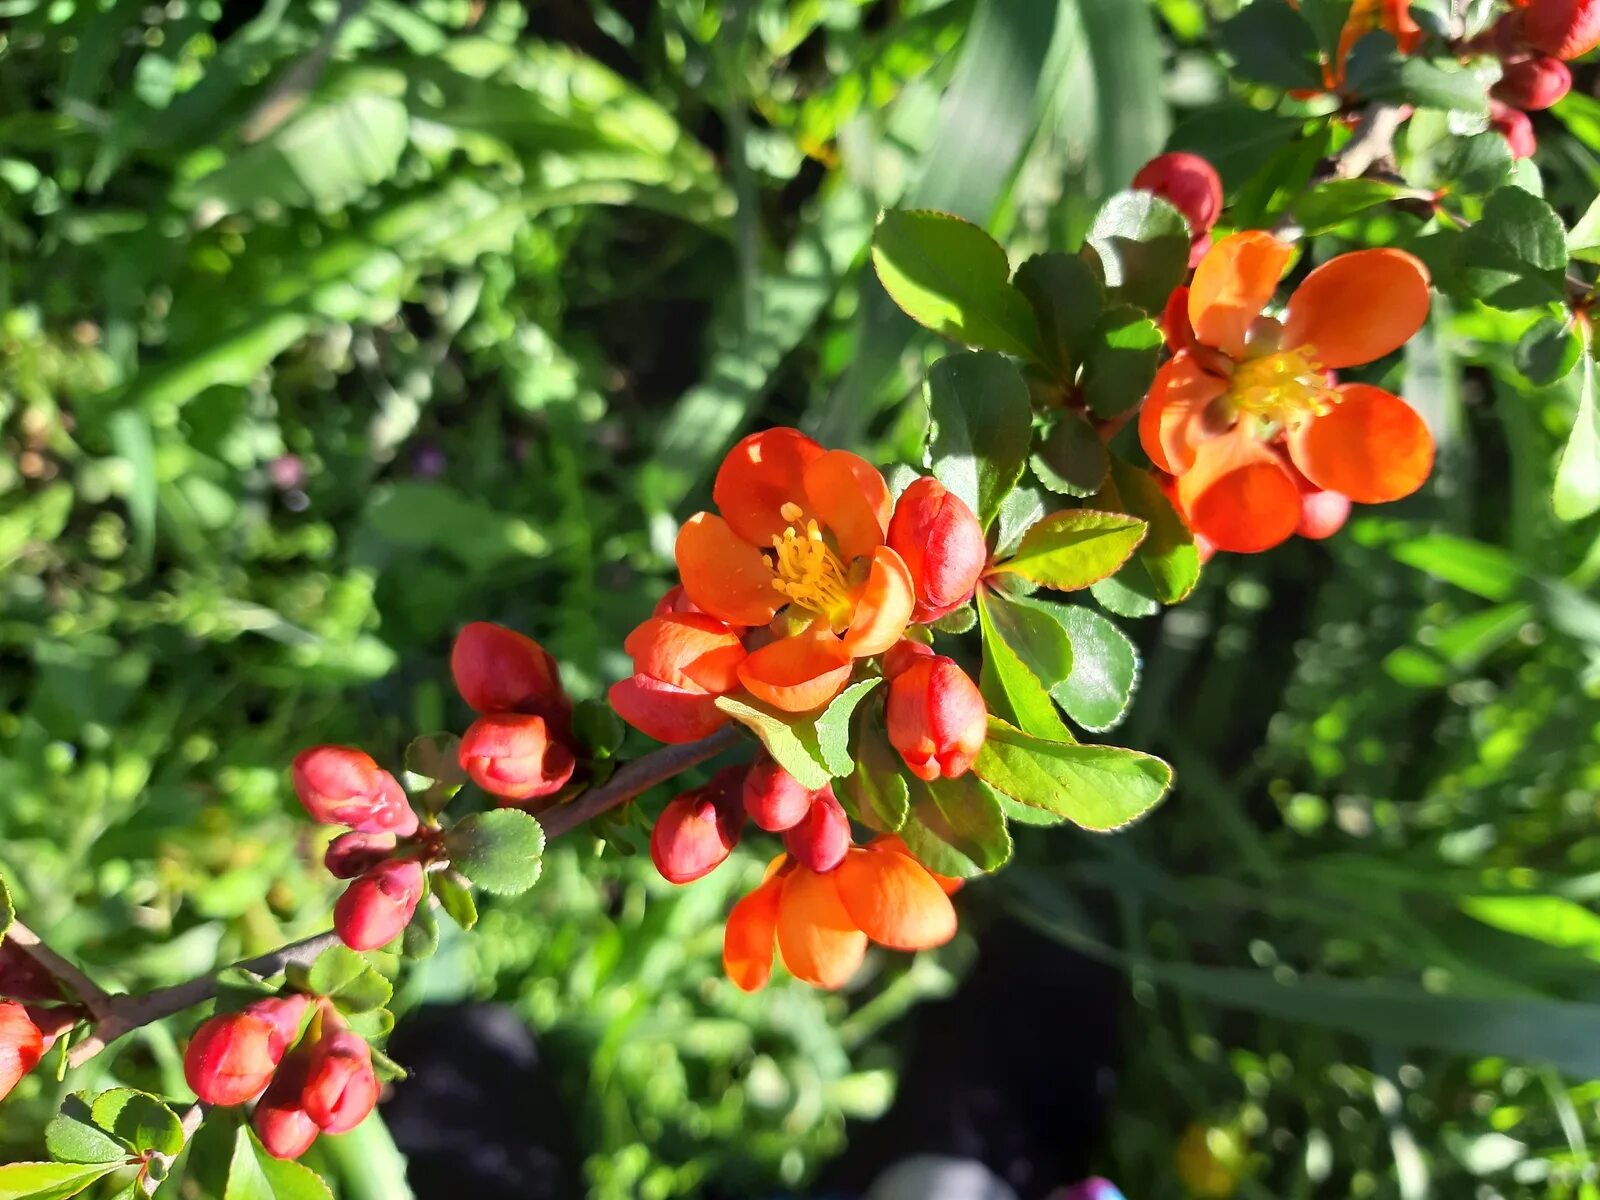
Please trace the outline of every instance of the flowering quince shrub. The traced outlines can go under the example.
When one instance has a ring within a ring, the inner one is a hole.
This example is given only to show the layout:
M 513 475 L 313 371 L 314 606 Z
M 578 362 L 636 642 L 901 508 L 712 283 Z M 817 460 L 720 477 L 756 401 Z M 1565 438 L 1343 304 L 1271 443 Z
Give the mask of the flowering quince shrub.
M 1121 625 L 1185 601 L 1208 559 L 1336 536 L 1356 512 L 1406 500 L 1441 469 L 1428 419 L 1392 386 L 1391 365 L 1446 307 L 1486 306 L 1527 315 L 1516 365 L 1533 384 L 1575 383 L 1578 413 L 1554 476 L 1553 513 L 1573 521 L 1600 511 L 1600 423 L 1590 339 L 1600 204 L 1569 227 L 1542 194 L 1533 112 L 1564 120 L 1574 61 L 1600 45 L 1600 5 L 1577 0 L 1412 4 L 1396 0 L 1253 0 L 1215 30 L 1246 109 L 1276 133 L 1247 151 L 1217 121 L 1180 135 L 1088 216 L 1077 242 L 1013 258 L 979 226 L 938 211 L 891 209 L 879 217 L 869 257 L 893 303 L 952 347 L 926 371 L 918 461 L 884 466 L 791 427 L 762 428 L 735 442 L 716 469 L 707 507 L 683 520 L 672 543 L 677 580 L 620 647 L 631 668 L 599 701 L 572 702 L 554 654 L 521 632 L 476 620 L 458 630 L 449 669 L 472 723 L 414 739 L 401 761 L 384 763 L 355 745 L 309 744 L 282 768 L 309 822 L 330 831 L 323 863 L 340 888 L 326 932 L 166 990 L 112 996 L 0 906 L 0 1098 L 49 1058 L 75 1069 L 133 1028 L 175 1018 L 188 1096 L 119 1089 L 73 1093 L 45 1135 L 50 1161 L 0 1166 L 0 1196 L 64 1198 L 109 1179 L 127 1196 L 156 1194 L 181 1169 L 221 1170 L 219 1195 L 304 1198 L 331 1194 L 299 1160 L 324 1137 L 356 1130 L 403 1068 L 385 1055 L 395 972 L 439 947 L 442 919 L 470 933 L 481 894 L 514 897 L 538 883 L 546 841 L 582 829 L 625 852 L 646 828 L 649 860 L 667 884 L 687 888 L 725 865 L 743 841 L 768 860 L 764 874 L 723 914 L 723 969 L 731 987 L 754 994 L 783 974 L 820 990 L 856 987 L 869 957 L 932 951 L 957 937 L 965 889 L 1011 860 L 1015 826 L 1068 826 L 1104 836 L 1149 816 L 1173 787 L 1173 768 L 1153 755 L 1100 741 L 1129 711 L 1141 664 Z M 1225 1194 L 1235 1176 L 1204 1157 L 1204 1138 L 1178 1154 L 1198 1194 Z M 622 761 L 628 729 L 660 746 Z M 1091 1179 L 1069 1195 L 1117 1196 L 1112 1183 Z

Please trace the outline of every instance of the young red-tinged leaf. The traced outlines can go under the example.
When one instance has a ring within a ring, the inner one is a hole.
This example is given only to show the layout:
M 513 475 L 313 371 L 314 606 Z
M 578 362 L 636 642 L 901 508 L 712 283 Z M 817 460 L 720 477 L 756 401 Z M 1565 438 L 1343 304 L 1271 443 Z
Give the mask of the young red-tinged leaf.
M 467 816 L 446 833 L 444 845 L 453 866 L 475 885 L 491 893 L 507 895 L 520 894 L 535 885 L 541 875 L 545 833 L 533 816 L 516 809 L 504 808 Z
M 71 1163 L 21 1162 L 0 1166 L 0 1200 L 64 1200 L 77 1195 L 116 1168 L 117 1163 L 82 1164 Z
M 1081 589 L 1117 573 L 1146 536 L 1147 523 L 1129 515 L 1082 509 L 1059 512 L 1035 523 L 1023 537 L 1013 557 L 992 567 L 991 574 L 1016 574 L 1036 584 L 1065 591 Z
M 1021 476 L 1028 454 L 1033 430 L 1030 392 L 1014 364 L 995 353 L 965 353 L 948 355 L 933 366 L 927 379 L 931 419 L 929 455 L 935 477 L 972 509 L 983 529 L 987 529 Z
M 980 687 L 990 712 L 1008 718 L 1020 727 L 1046 739 L 1072 741 L 1071 736 L 1060 716 L 1045 684 L 1021 656 L 1012 639 L 1021 640 L 1029 615 L 1011 607 L 1007 599 L 986 588 L 980 591 L 979 609 L 984 651 Z M 1066 654 L 1070 670 L 1070 646 L 1066 646 Z
M 930 783 L 909 777 L 910 814 L 900 833 L 913 855 L 933 873 L 961 878 L 992 872 L 1004 865 L 1012 855 L 1012 842 L 997 795 L 971 772 L 954 779 L 940 779 Z
M 1144 816 L 1160 802 L 1172 783 L 1172 769 L 1158 758 L 1118 747 L 1054 743 L 1032 736 L 996 718 L 991 718 L 987 740 L 973 770 L 987 783 L 1015 801 L 1059 815 L 1086 829 L 1103 833 L 1121 828 Z
M 1136 563 L 1148 576 L 1153 594 L 1162 604 L 1175 604 L 1188 597 L 1199 580 L 1200 562 L 1193 535 L 1149 473 L 1113 457 L 1105 487 L 1093 502 L 1099 507 L 1128 514 L 1144 520 L 1148 527 L 1147 535 L 1136 551 Z
M 1038 329 L 1026 299 L 1010 284 L 1010 265 L 1004 250 L 979 227 L 954 216 L 940 212 L 891 210 L 883 215 L 873 236 L 872 257 L 879 279 L 894 302 L 916 322 L 963 345 L 999 351 L 1036 360 L 1040 358 Z

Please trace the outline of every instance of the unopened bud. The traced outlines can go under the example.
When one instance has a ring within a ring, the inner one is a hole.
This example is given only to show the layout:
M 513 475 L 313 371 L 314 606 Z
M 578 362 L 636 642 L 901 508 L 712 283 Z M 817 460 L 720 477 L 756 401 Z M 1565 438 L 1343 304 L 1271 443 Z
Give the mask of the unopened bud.
M 1532 0 L 1523 7 L 1521 15 L 1522 36 L 1527 43 L 1545 54 L 1569 61 L 1587 53 L 1600 43 L 1600 0 Z
M 558 663 L 536 640 L 489 622 L 474 622 L 463 628 L 452 647 L 451 668 L 457 688 L 471 709 L 481 714 L 513 712 L 544 717 L 552 729 L 565 736 L 572 706 L 563 688 Z
M 362 874 L 384 861 L 397 847 L 396 835 L 387 833 L 361 833 L 352 831 L 341 835 L 332 840 L 325 851 L 324 864 L 335 878 L 350 879 Z
M 0 1099 L 4 1098 L 28 1072 L 35 1067 L 45 1052 L 45 1040 L 42 1032 L 30 1017 L 23 1005 L 14 1001 L 0 1001 Z
M 352 1130 L 369 1115 L 377 1101 L 379 1088 L 372 1066 L 370 1049 L 364 1039 L 346 1029 L 327 1034 L 310 1048 L 301 1100 L 305 1112 L 324 1133 L 337 1134 Z
M 250 1123 L 267 1152 L 279 1159 L 297 1159 L 308 1150 L 321 1131 L 303 1107 L 302 1092 L 306 1082 L 309 1051 L 297 1050 L 284 1060 L 255 1107 Z
M 279 1027 L 266 1017 L 242 1011 L 214 1015 L 198 1027 L 184 1055 L 185 1079 L 201 1102 L 223 1106 L 242 1104 L 262 1092 L 269 1082 L 287 1047 Z
M 1525 112 L 1498 101 L 1492 101 L 1490 107 L 1490 125 L 1505 137 L 1514 159 L 1530 158 L 1537 151 L 1537 138 L 1530 119 Z
M 1504 63 L 1500 80 L 1490 91 L 1494 98 L 1516 108 L 1528 111 L 1539 111 L 1549 108 L 1564 97 L 1572 88 L 1572 73 L 1565 63 L 1555 58 L 1546 56 L 1515 59 Z
M 763 759 L 752 766 L 746 774 L 742 798 L 746 813 L 758 827 L 768 832 L 782 832 L 798 824 L 810 810 L 816 794 L 806 788 L 791 774 L 771 759 Z
M 741 766 L 721 770 L 706 786 L 681 794 L 668 803 L 654 824 L 650 844 L 651 857 L 661 875 L 671 883 L 682 885 L 702 878 L 724 862 L 739 841 L 744 816 L 741 787 L 745 768 Z
M 387 944 L 399 935 L 412 918 L 423 891 L 424 875 L 421 865 L 413 860 L 384 862 L 353 881 L 336 902 L 334 908 L 334 926 L 344 944 L 357 951 L 372 950 Z
M 1192 153 L 1174 152 L 1160 155 L 1146 163 L 1134 177 L 1132 185 L 1135 189 L 1152 193 L 1168 202 L 1187 218 L 1194 241 L 1205 237 L 1216 224 L 1223 208 L 1223 187 L 1217 171 L 1206 159 Z
M 419 821 L 399 783 L 366 753 L 350 747 L 323 745 L 300 752 L 293 761 L 292 776 L 295 792 L 311 818 L 321 823 L 345 825 L 360 832 L 387 832 L 407 837 L 416 831 Z
M 955 662 L 945 656 L 924 656 L 891 678 L 886 708 L 888 740 L 900 752 L 908 768 L 920 779 L 954 778 L 966 773 L 985 742 L 987 730 L 987 708 L 977 687 Z
M 572 751 L 562 742 L 553 738 L 544 717 L 498 712 L 481 717 L 467 731 L 460 742 L 459 761 L 462 768 L 475 783 L 496 797 L 519 802 L 550 796 L 570 781 L 576 764 Z
M 935 620 L 967 602 L 987 562 L 988 550 L 983 531 L 971 509 L 933 477 L 922 477 L 911 484 L 897 501 L 887 532 L 886 543 L 903 560 L 910 573 L 917 599 L 912 619 L 920 623 Z
M 804 866 L 820 873 L 831 871 L 843 861 L 852 843 L 848 818 L 830 787 L 818 793 L 805 817 L 783 835 L 784 845 L 789 854 Z

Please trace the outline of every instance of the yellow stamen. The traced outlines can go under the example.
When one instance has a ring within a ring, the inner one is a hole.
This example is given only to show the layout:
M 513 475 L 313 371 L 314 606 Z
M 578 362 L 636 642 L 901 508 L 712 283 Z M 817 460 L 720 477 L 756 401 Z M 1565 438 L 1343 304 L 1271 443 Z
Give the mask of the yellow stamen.
M 843 564 L 826 542 L 816 520 L 809 520 L 803 534 L 792 524 L 781 537 L 775 535 L 772 540 L 775 557 L 773 587 L 796 605 L 823 616 L 837 629 L 846 627 L 854 608 Z M 790 503 L 780 510 L 785 519 L 798 519 L 801 510 Z
M 1324 414 L 1333 406 L 1334 394 L 1320 365 L 1312 355 L 1310 347 L 1303 347 L 1266 353 L 1240 363 L 1232 374 L 1227 398 L 1236 414 L 1249 416 L 1289 429 L 1295 428 L 1308 418 Z

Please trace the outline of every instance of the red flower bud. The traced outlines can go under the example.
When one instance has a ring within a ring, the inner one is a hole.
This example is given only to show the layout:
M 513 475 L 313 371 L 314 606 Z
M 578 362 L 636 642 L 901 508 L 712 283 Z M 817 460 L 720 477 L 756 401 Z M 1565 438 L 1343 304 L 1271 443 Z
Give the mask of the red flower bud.
M 651 857 L 661 875 L 669 882 L 681 885 L 703 878 L 723 862 L 738 843 L 743 819 L 742 784 L 745 768 L 739 766 L 723 769 L 705 786 L 681 794 L 668 803 L 654 824 L 650 844 Z
M 452 648 L 451 667 L 456 686 L 469 707 L 481 714 L 513 712 L 541 716 L 564 736 L 570 716 L 570 701 L 563 690 L 558 664 L 540 644 L 525 635 L 492 623 L 474 622 L 463 628 Z
M 885 677 L 892 682 L 896 677 L 921 660 L 938 657 L 932 647 L 924 643 L 904 638 L 887 652 L 883 662 Z
M 747 656 L 738 631 L 719 620 L 698 612 L 669 612 L 647 619 L 630 634 L 623 647 L 633 659 L 634 675 L 612 686 L 608 695 L 611 705 L 625 721 L 657 740 L 675 744 L 698 740 L 724 725 L 729 718 L 714 706 L 717 697 L 739 686 L 738 668 Z
M 1560 60 L 1552 57 L 1517 58 L 1504 62 L 1501 80 L 1491 89 L 1494 98 L 1514 107 L 1527 111 L 1539 111 L 1549 108 L 1565 96 L 1573 86 L 1571 70 Z
M 298 1040 L 311 1002 L 311 997 L 298 993 L 290 993 L 282 995 L 266 997 L 246 1005 L 243 1012 L 267 1021 L 275 1030 L 278 1040 L 277 1053 L 279 1057 Z
M 324 865 L 335 878 L 350 879 L 362 874 L 381 863 L 396 849 L 397 840 L 394 834 L 349 832 L 333 839 L 325 850 Z
M 764 759 L 752 765 L 745 777 L 742 799 L 746 813 L 759 828 L 769 832 L 782 832 L 798 824 L 809 812 L 817 794 L 805 788 L 797 779 L 771 759 Z
M 355 1128 L 370 1114 L 377 1100 L 379 1088 L 372 1066 L 370 1049 L 363 1039 L 346 1028 L 324 1036 L 311 1047 L 306 1068 L 306 1079 L 301 1094 L 301 1103 L 307 1115 L 323 1131 L 330 1134 L 343 1133 Z
M 1314 490 L 1301 495 L 1301 515 L 1295 532 L 1308 539 L 1321 540 L 1333 536 L 1344 526 L 1350 516 L 1352 505 L 1350 499 L 1337 491 Z
M 184 1066 L 186 1080 L 199 1099 L 206 1103 L 225 1106 L 242 1104 L 263 1091 L 288 1047 L 279 1027 L 265 1016 L 239 1011 L 214 1015 L 198 1027 L 185 1053 Z
M 348 747 L 325 745 L 303 750 L 293 761 L 292 778 L 295 791 L 309 815 L 318 823 L 346 825 L 363 833 L 391 832 L 405 837 L 415 832 L 419 821 L 399 783 L 364 752 Z
M 1522 11 L 1522 33 L 1527 43 L 1542 52 L 1563 60 L 1575 59 L 1587 53 L 1600 43 L 1600 0 L 1532 0 Z
M 279 1159 L 297 1159 L 307 1151 L 321 1130 L 304 1109 L 301 1095 L 305 1085 L 310 1051 L 298 1050 L 284 1060 L 255 1107 L 251 1121 L 257 1136 L 268 1153 Z
M 0 1099 L 4 1098 L 39 1061 L 45 1052 L 45 1040 L 41 1031 L 29 1016 L 22 1004 L 10 1000 L 0 1001 Z
M 413 860 L 384 862 L 353 881 L 336 902 L 334 908 L 334 926 L 342 941 L 353 950 L 362 951 L 376 949 L 392 941 L 408 924 L 422 895 L 424 878 L 421 865 Z
M 549 796 L 559 790 L 570 780 L 576 765 L 572 752 L 565 744 L 552 738 L 543 717 L 512 713 L 498 713 L 482 716 L 465 733 L 459 747 L 459 764 L 474 782 L 493 795 L 516 802 Z
M 887 531 L 887 544 L 905 563 L 914 582 L 917 602 L 912 618 L 919 623 L 935 620 L 968 601 L 987 562 L 988 551 L 983 532 L 970 508 L 932 477 L 922 477 L 909 486 L 897 502 Z
M 784 845 L 789 854 L 804 866 L 819 873 L 831 871 L 844 859 L 851 845 L 851 836 L 848 818 L 830 787 L 819 791 L 806 816 L 783 834 Z
M 1193 238 L 1197 240 L 1209 233 L 1219 218 L 1223 205 L 1223 187 L 1217 171 L 1206 159 L 1192 153 L 1173 152 L 1160 155 L 1148 162 L 1135 176 L 1132 183 L 1134 189 L 1150 192 L 1172 204 L 1188 220 Z
M 1537 149 L 1537 138 L 1527 114 L 1498 101 L 1492 101 L 1490 108 L 1490 125 L 1505 137 L 1509 145 L 1513 158 L 1522 159 L 1531 157 Z
M 890 742 L 900 752 L 911 772 L 923 780 L 958 777 L 967 771 L 986 740 L 987 708 L 977 687 L 955 662 L 945 656 L 924 656 L 891 678 L 886 708 L 887 731 Z

